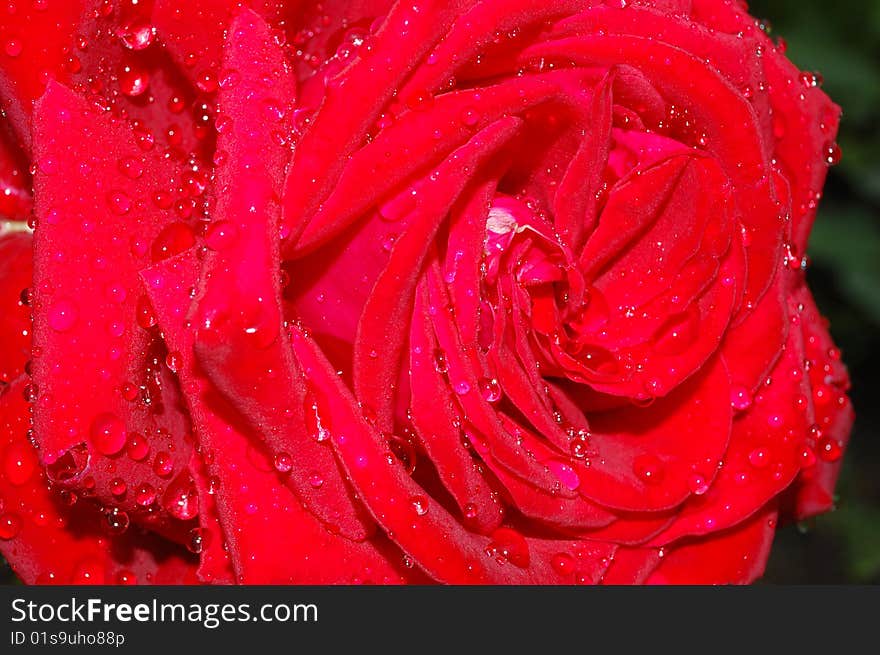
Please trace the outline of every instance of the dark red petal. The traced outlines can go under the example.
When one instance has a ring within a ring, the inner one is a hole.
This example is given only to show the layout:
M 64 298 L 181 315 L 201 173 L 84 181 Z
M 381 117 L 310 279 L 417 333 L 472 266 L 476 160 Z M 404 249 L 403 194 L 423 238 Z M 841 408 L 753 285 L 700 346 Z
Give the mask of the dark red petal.
M 415 288 L 432 240 L 456 199 L 462 194 L 474 173 L 514 135 L 522 123 L 518 119 L 512 117 L 500 120 L 481 131 L 440 165 L 420 193 L 413 221 L 408 229 L 395 243 L 388 265 L 379 277 L 361 316 L 355 345 L 354 380 L 359 399 L 376 414 L 379 425 L 387 430 L 391 425 L 394 386 L 397 380 L 406 333 L 406 324 L 411 313 Z
M 661 510 L 676 506 L 694 493 L 693 479 L 697 474 L 710 481 L 717 471 L 717 463 L 723 457 L 730 436 L 732 414 L 729 398 L 729 384 L 724 364 L 714 357 L 705 369 L 684 383 L 668 396 L 645 408 L 630 407 L 597 415 L 592 421 L 590 443 L 596 452 L 592 465 L 578 469 L 581 493 L 602 505 L 632 511 Z
M 207 238 L 209 247 L 195 319 L 199 326 L 195 349 L 200 363 L 213 382 L 263 439 L 272 456 L 292 459 L 288 484 L 314 514 L 350 538 L 360 540 L 368 536 L 372 527 L 368 517 L 352 500 L 329 447 L 316 441 L 307 426 L 308 401 L 299 368 L 285 339 L 280 338 L 284 318 L 281 304 L 278 199 L 290 150 L 275 135 L 288 133 L 296 95 L 295 81 L 283 53 L 273 39 L 265 22 L 254 12 L 242 11 L 233 19 L 224 56 L 224 68 L 237 72 L 240 78 L 221 87 L 218 99 L 226 126 L 218 137 L 218 148 L 227 154 L 216 172 L 217 197 Z M 321 485 L 310 484 L 309 477 L 316 470 L 325 477 Z
M 802 310 L 799 315 L 799 325 L 803 335 L 805 361 L 808 365 L 805 374 L 809 382 L 810 400 L 814 409 L 814 424 L 811 429 L 811 440 L 807 446 L 815 456 L 815 465 L 802 471 L 795 485 L 795 516 L 799 521 L 830 510 L 835 506 L 834 495 L 835 485 L 842 466 L 842 456 L 848 442 L 854 418 L 853 406 L 846 394 L 849 388 L 849 376 L 841 360 L 840 351 L 834 344 L 828 331 L 827 323 L 820 314 L 811 293 L 804 284 L 793 293 L 793 300 Z
M 395 542 L 423 569 L 437 581 L 461 584 L 489 583 L 500 584 L 540 584 L 559 583 L 571 570 L 561 573 L 552 565 L 555 555 L 571 552 L 583 582 L 594 583 L 600 579 L 616 547 L 610 544 L 577 540 L 551 540 L 527 537 L 509 528 L 500 528 L 490 538 L 466 531 L 461 524 L 409 477 L 397 459 L 388 451 L 379 434 L 358 411 L 356 401 L 315 345 L 302 331 L 293 328 L 292 343 L 303 368 L 315 390 L 322 423 L 329 426 L 330 438 L 353 484 L 377 521 Z
M 345 162 L 362 141 L 367 132 L 402 80 L 440 38 L 464 9 L 473 4 L 473 0 L 430 0 L 414 8 L 406 3 L 395 3 L 374 36 L 374 45 L 366 52 L 360 51 L 354 61 L 337 78 L 330 81 L 320 108 L 299 143 L 285 183 L 283 221 L 290 233 L 289 244 L 294 245 L 306 226 L 305 221 L 329 195 L 339 178 Z
M 684 505 L 675 523 L 651 541 L 653 545 L 661 546 L 686 535 L 711 533 L 738 524 L 790 486 L 801 467 L 805 465 L 804 455 L 813 413 L 809 401 L 809 385 L 803 372 L 804 352 L 800 332 L 791 330 L 782 357 L 753 400 L 750 407 L 735 418 L 729 446 L 716 479 L 710 485 L 707 479 L 702 495 L 697 494 Z
M 133 525 L 119 535 L 109 534 L 110 519 L 86 499 L 75 502 L 76 496 L 59 494 L 49 483 L 39 464 L 37 452 L 28 440 L 29 408 L 23 396 L 27 378 L 20 378 L 0 395 L 0 499 L 0 552 L 25 584 L 190 584 L 195 582 L 195 559 L 181 547 L 142 532 Z M 111 520 L 116 525 L 127 525 L 129 518 L 116 513 Z
M 34 406 L 34 427 L 43 462 L 58 481 L 96 496 L 133 514 L 133 518 L 169 530 L 182 540 L 191 526 L 164 513 L 147 511 L 153 500 L 159 500 L 173 475 L 189 466 L 188 418 L 178 410 L 177 388 L 165 363 L 166 353 L 157 336 L 143 328 L 144 297 L 137 271 L 149 262 L 149 249 L 171 217 L 152 200 L 156 189 L 175 185 L 178 173 L 168 161 L 139 149 L 129 129 L 54 81 L 35 107 L 34 142 L 37 228 L 34 237 L 34 346 L 33 381 L 40 395 Z M 143 170 L 143 175 L 134 179 L 124 172 L 127 161 Z M 113 493 L 117 477 L 127 483 L 127 494 Z
M 208 538 L 224 542 L 228 548 L 237 582 L 247 584 L 320 584 L 365 582 L 396 583 L 404 581 L 403 562 L 395 548 L 382 540 L 354 542 L 332 533 L 308 511 L 284 483 L 285 467 L 281 461 L 274 461 L 225 399 L 199 369 L 193 355 L 194 331 L 186 319 L 191 301 L 189 291 L 196 283 L 201 264 L 192 250 L 151 267 L 143 274 L 165 336 L 171 348 L 180 354 L 179 374 L 191 414 L 208 481 L 202 487 L 212 490 L 222 534 L 216 534 L 216 527 L 202 522 Z M 336 475 L 335 471 L 314 470 L 307 480 L 317 488 L 323 485 L 326 475 Z
M 777 512 L 775 505 L 771 503 L 743 524 L 729 530 L 675 546 L 664 553 L 663 559 L 647 580 L 647 584 L 750 584 L 763 574 L 775 532 Z

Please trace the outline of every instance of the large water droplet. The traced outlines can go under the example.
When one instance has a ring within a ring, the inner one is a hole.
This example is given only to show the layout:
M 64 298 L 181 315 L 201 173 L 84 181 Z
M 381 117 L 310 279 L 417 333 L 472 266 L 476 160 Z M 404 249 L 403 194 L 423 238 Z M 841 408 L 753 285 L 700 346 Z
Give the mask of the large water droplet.
M 65 299 L 60 299 L 50 306 L 48 313 L 48 321 L 50 328 L 58 332 L 65 332 L 71 329 L 76 323 L 78 316 L 78 311 L 76 306 L 72 301 Z
M 104 526 L 107 532 L 112 535 L 119 535 L 125 532 L 128 528 L 130 524 L 130 519 L 127 513 L 117 508 L 113 508 L 106 511 L 104 516 L 105 520 Z
M 3 454 L 2 469 L 4 478 L 13 486 L 22 486 L 32 479 L 38 468 L 38 462 L 36 454 L 33 448 L 30 444 L 20 441 L 8 444 Z
M 11 513 L 0 514 L 0 540 L 9 540 L 15 538 L 19 533 L 22 527 L 22 523 L 21 519 L 17 514 Z
M 135 502 L 142 507 L 147 507 L 151 505 L 155 502 L 157 494 L 155 489 L 150 483 L 142 483 L 137 488 L 135 492 Z
M 162 497 L 162 506 L 175 518 L 181 520 L 190 520 L 199 514 L 199 505 L 198 492 L 194 481 L 188 472 L 184 471 L 169 485 Z
M 482 397 L 488 402 L 493 403 L 500 400 L 502 393 L 500 385 L 496 378 L 484 378 L 479 379 L 479 385 Z
M 651 454 L 642 454 L 635 458 L 633 464 L 633 470 L 637 477 L 643 482 L 647 484 L 656 484 L 661 481 L 663 474 L 663 463 L 655 456 Z
M 107 412 L 97 415 L 92 422 L 90 432 L 91 439 L 97 451 L 105 455 L 114 455 L 122 450 L 126 443 L 127 436 L 125 426 L 121 420 L 115 415 Z
M 567 488 L 572 491 L 577 489 L 580 485 L 580 479 L 577 473 L 568 461 L 552 460 L 547 462 L 547 466 L 557 479 Z
M 47 475 L 51 481 L 58 483 L 66 483 L 77 479 L 85 472 L 90 463 L 91 454 L 88 446 L 84 443 L 80 443 L 70 448 L 47 465 L 46 469 Z

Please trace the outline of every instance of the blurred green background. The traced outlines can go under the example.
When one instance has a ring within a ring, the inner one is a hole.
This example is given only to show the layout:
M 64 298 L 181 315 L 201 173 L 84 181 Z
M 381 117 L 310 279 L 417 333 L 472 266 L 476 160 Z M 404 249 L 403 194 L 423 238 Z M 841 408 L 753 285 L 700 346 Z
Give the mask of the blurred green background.
M 850 368 L 853 383 L 852 396 L 858 418 L 838 488 L 838 510 L 804 524 L 780 527 L 764 582 L 771 583 L 880 583 L 880 374 L 880 167 L 880 0 L 752 0 L 751 14 L 769 20 L 772 35 L 786 39 L 789 57 L 803 69 L 823 73 L 825 91 L 845 109 L 839 139 L 844 156 L 841 164 L 832 169 L 809 249 L 813 264 L 808 274 L 822 312 L 831 319 L 831 330 Z M 9 570 L 0 562 L 0 582 L 11 579 Z
M 751 14 L 769 21 L 772 35 L 783 37 L 788 44 L 788 55 L 801 69 L 823 73 L 825 91 L 844 109 L 839 140 L 844 156 L 840 165 L 832 168 L 809 249 L 813 263 L 808 276 L 821 310 L 831 321 L 831 332 L 842 350 L 852 376 L 852 397 L 858 417 L 838 488 L 838 510 L 803 525 L 780 528 L 764 580 L 771 583 L 880 583 L 880 441 L 877 437 L 880 423 L 880 207 L 880 0 L 751 0 Z

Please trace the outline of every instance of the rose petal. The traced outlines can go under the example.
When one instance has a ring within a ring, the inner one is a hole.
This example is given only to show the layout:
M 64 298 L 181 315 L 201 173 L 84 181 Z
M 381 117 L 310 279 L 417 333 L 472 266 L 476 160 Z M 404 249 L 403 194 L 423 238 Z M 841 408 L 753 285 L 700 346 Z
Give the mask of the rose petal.
M 0 395 L 0 448 L 3 470 L 0 480 L 0 496 L 3 500 L 0 516 L 0 552 L 25 584 L 185 584 L 195 582 L 195 559 L 180 547 L 142 532 L 133 525 L 116 537 L 110 533 L 110 526 L 128 525 L 126 514 L 105 515 L 87 500 L 69 504 L 76 497 L 63 497 L 49 483 L 39 464 L 37 452 L 26 437 L 29 425 L 29 408 L 22 394 L 28 379 L 21 377 Z

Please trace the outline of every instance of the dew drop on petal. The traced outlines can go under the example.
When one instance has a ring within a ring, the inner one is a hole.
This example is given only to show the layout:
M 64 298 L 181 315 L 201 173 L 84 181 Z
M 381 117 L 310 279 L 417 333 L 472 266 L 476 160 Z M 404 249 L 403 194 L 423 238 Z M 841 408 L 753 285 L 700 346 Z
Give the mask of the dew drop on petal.
M 173 480 L 163 494 L 161 504 L 174 518 L 184 521 L 194 518 L 199 512 L 199 502 L 197 489 L 194 481 L 188 472 L 184 471 Z
M 156 455 L 153 462 L 153 470 L 156 475 L 160 477 L 168 477 L 172 474 L 174 465 L 173 459 L 169 453 L 164 451 L 160 451 Z
M 480 378 L 479 383 L 480 391 L 482 396 L 487 402 L 494 403 L 500 400 L 502 393 L 500 385 L 497 379 L 493 378 Z
M 756 448 L 749 453 L 748 458 L 750 464 L 756 468 L 764 468 L 769 465 L 770 461 L 768 451 L 763 448 Z
M 421 495 L 415 495 L 410 498 L 410 503 L 417 516 L 424 516 L 428 511 L 428 501 L 426 497 Z
M 0 514 L 0 540 L 9 540 L 15 538 L 19 533 L 22 527 L 22 522 L 20 517 L 16 514 L 7 512 L 7 513 Z
M 572 491 L 576 490 L 580 485 L 580 478 L 570 463 L 558 460 L 552 460 L 547 462 L 547 466 L 557 479 L 561 482 L 563 486 Z
M 528 568 L 530 560 L 530 552 L 528 544 L 524 536 L 512 528 L 500 527 L 491 534 L 491 540 L 485 552 L 501 564 L 508 562 L 520 568 Z
M 126 447 L 128 456 L 135 461 L 141 461 L 146 458 L 150 450 L 150 446 L 148 440 L 142 435 L 136 432 L 132 432 L 128 434 Z
M 127 437 L 125 426 L 121 420 L 114 414 L 105 412 L 96 416 L 92 422 L 90 432 L 91 440 L 98 452 L 105 455 L 114 455 L 121 451 L 125 446 Z
M 288 473 L 292 470 L 293 464 L 292 458 L 288 453 L 283 452 L 276 454 L 273 461 L 274 467 L 279 473 Z
M 50 328 L 58 332 L 65 332 L 71 330 L 76 323 L 78 316 L 78 311 L 76 306 L 71 300 L 61 299 L 52 304 L 48 311 L 48 321 Z
M 3 452 L 2 469 L 4 479 L 14 486 L 21 486 L 31 480 L 38 468 L 38 462 L 36 454 L 32 446 L 22 441 L 17 441 L 9 444 Z
M 156 499 L 156 490 L 150 483 L 143 483 L 138 486 L 135 492 L 135 502 L 142 507 L 149 507 Z
M 655 484 L 659 483 L 663 475 L 663 464 L 656 456 L 649 454 L 644 454 L 636 457 L 633 463 L 633 471 L 640 480 L 647 484 Z
M 130 524 L 130 518 L 128 514 L 118 508 L 113 508 L 106 511 L 104 517 L 104 529 L 110 534 L 116 536 L 124 533 L 128 528 Z
M 61 483 L 69 482 L 77 479 L 83 475 L 89 466 L 91 459 L 91 453 L 88 447 L 84 442 L 73 446 L 50 462 L 47 462 L 46 471 L 48 477 L 52 482 Z
M 210 534 L 205 528 L 194 528 L 189 532 L 186 544 L 187 550 L 194 554 L 199 554 L 206 548 L 210 540 Z
M 562 576 L 567 575 L 573 572 L 575 564 L 575 562 L 572 556 L 566 553 L 556 553 L 551 559 L 551 566 L 556 573 Z
M 705 494 L 709 489 L 709 485 L 705 477 L 699 473 L 693 472 L 688 479 L 688 486 L 692 493 L 698 496 Z
M 743 387 L 738 386 L 731 389 L 731 404 L 733 408 L 739 411 L 745 411 L 752 405 L 752 397 L 750 392 Z

